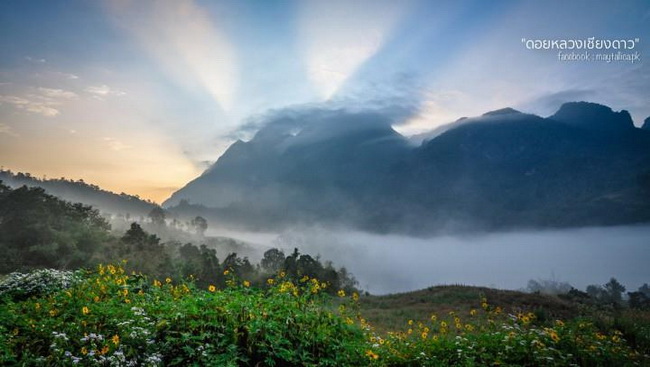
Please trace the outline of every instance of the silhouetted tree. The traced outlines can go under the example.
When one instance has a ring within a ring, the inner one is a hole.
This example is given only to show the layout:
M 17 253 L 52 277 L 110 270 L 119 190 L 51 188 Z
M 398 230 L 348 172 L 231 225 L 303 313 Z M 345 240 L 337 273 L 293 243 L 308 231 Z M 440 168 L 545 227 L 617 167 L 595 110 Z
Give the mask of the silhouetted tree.
M 615 278 L 611 278 L 609 282 L 604 285 L 604 288 L 607 293 L 610 302 L 617 304 L 622 303 L 622 296 L 623 292 L 627 289 L 619 282 Z
M 156 206 L 149 212 L 148 216 L 153 224 L 157 226 L 164 227 L 165 225 L 165 221 L 166 217 L 165 212 L 161 207 L 157 206 Z
M 208 224 L 206 219 L 200 216 L 196 216 L 193 220 L 192 218 L 191 224 L 194 228 L 197 234 L 204 236 L 205 233 L 208 227 Z
M 286 259 L 285 254 L 280 250 L 276 248 L 273 248 L 266 251 L 263 256 L 262 260 L 260 261 L 260 265 L 263 270 L 268 273 L 276 273 L 280 271 L 283 267 Z

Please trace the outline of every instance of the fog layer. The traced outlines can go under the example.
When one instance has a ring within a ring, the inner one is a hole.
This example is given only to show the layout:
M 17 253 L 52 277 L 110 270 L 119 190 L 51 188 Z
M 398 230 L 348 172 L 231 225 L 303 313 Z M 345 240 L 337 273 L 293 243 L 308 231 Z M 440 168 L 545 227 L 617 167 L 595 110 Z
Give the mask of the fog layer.
M 583 290 L 588 284 L 605 284 L 611 277 L 615 277 L 632 291 L 650 280 L 650 226 L 615 227 L 526 232 L 516 232 L 463 236 L 442 236 L 424 239 L 393 235 L 380 235 L 357 232 L 342 232 L 312 229 L 286 232 L 279 235 L 266 234 L 234 236 L 254 242 L 266 249 L 270 246 L 283 248 L 287 254 L 296 246 L 303 253 L 320 254 L 323 260 L 332 260 L 336 266 L 345 266 L 359 281 L 359 286 L 373 294 L 380 294 L 409 291 L 441 284 L 460 284 L 486 286 L 508 289 L 519 289 L 525 287 L 529 279 L 554 279 L 568 282 L 575 287 Z

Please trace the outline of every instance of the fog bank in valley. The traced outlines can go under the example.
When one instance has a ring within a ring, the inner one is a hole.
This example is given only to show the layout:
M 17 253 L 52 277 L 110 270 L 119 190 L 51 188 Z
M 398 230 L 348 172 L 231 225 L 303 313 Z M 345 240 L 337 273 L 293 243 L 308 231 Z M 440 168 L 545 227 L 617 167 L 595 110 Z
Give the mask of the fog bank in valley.
M 320 229 L 307 229 L 287 231 L 281 234 L 228 234 L 257 244 L 262 249 L 280 246 L 288 255 L 296 246 L 303 254 L 320 255 L 323 260 L 332 260 L 336 266 L 344 266 L 355 275 L 361 288 L 375 294 L 401 292 L 419 289 L 441 284 L 460 284 L 486 286 L 508 289 L 519 289 L 525 287 L 529 279 L 554 279 L 568 282 L 575 287 L 583 290 L 588 284 L 605 284 L 611 277 L 615 277 L 631 291 L 650 280 L 650 226 L 616 227 L 498 233 L 477 235 L 448 235 L 424 239 L 393 235 L 380 235 L 357 232 L 336 231 Z

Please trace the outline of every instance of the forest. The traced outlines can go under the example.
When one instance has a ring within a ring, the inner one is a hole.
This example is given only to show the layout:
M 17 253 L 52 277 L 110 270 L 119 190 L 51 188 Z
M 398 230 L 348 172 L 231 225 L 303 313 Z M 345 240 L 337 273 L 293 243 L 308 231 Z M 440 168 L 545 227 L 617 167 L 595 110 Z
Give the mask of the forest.
M 65 270 L 73 270 L 81 268 L 93 268 L 98 264 L 126 262 L 125 268 L 129 271 L 138 271 L 158 278 L 177 277 L 184 278 L 192 276 L 200 287 L 208 284 L 225 285 L 224 271 L 261 286 L 267 277 L 282 269 L 289 278 L 316 277 L 332 285 L 331 289 L 355 290 L 355 278 L 344 268 L 336 269 L 331 262 L 321 262 L 318 257 L 300 253 L 297 248 L 288 256 L 281 250 L 272 247 L 265 252 L 259 264 L 252 264 L 247 257 L 240 257 L 235 252 L 220 254 L 221 260 L 217 257 L 217 250 L 204 244 L 182 243 L 172 240 L 165 242 L 156 235 L 145 231 L 140 223 L 132 222 L 124 233 L 117 233 L 111 230 L 111 224 L 94 208 L 78 203 L 73 204 L 46 193 L 42 188 L 24 186 L 14 189 L 0 183 L 0 248 L 5 255 L 0 260 L 0 274 L 46 268 Z M 156 206 L 149 214 L 150 223 L 145 224 L 163 233 L 180 230 L 167 227 L 164 211 Z M 186 238 L 201 238 L 207 226 L 205 219 L 197 216 L 189 223 L 199 235 Z

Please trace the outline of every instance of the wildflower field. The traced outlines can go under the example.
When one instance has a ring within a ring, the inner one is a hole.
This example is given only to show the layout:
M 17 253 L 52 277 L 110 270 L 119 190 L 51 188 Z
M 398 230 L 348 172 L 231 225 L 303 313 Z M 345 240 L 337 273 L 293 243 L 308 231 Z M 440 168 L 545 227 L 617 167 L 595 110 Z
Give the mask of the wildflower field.
M 307 276 L 292 278 L 281 272 L 265 281 L 264 285 L 254 285 L 246 279 L 238 279 L 225 269 L 226 287 L 198 286 L 193 279 L 155 279 L 139 273 L 128 273 L 119 265 L 100 266 L 95 270 L 74 272 L 42 270 L 27 274 L 12 273 L 0 282 L 0 365 L 179 366 L 492 366 L 503 365 L 530 366 L 622 366 L 649 365 L 650 317 L 647 311 L 628 312 L 621 317 L 608 313 L 596 315 L 583 310 L 565 319 L 551 317 L 539 310 L 514 310 L 492 303 L 490 292 L 482 292 L 475 298 L 454 309 L 437 308 L 435 313 L 423 306 L 409 314 L 413 307 L 398 308 L 368 296 L 338 290 L 334 296 L 327 293 L 329 284 Z M 386 308 L 384 325 L 380 310 Z M 373 322 L 364 318 L 369 313 Z

